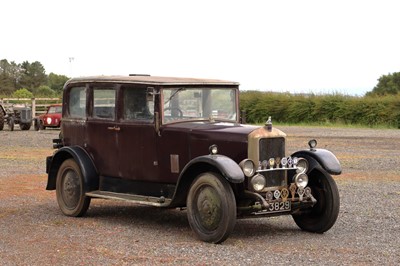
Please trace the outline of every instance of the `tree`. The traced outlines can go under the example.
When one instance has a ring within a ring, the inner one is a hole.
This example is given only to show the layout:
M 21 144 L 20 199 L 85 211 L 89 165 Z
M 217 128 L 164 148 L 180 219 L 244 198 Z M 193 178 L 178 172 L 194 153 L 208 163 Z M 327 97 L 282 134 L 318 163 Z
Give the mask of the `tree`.
M 379 96 L 386 95 L 394 95 L 400 93 L 400 72 L 394 72 L 394 73 L 386 75 L 381 76 L 378 80 L 378 84 L 374 87 L 372 91 L 367 93 L 367 96 L 376 95 L 381 95 Z
M 1 94 L 10 95 L 17 89 L 20 70 L 18 65 L 14 62 L 13 61 L 9 63 L 6 59 L 4 59 L 0 61 L 0 92 Z
M 67 76 L 63 75 L 58 75 L 54 73 L 51 72 L 48 76 L 48 86 L 54 91 L 58 93 L 60 93 L 62 90 L 64 85 L 69 78 Z
M 41 63 L 37 61 L 31 63 L 25 60 L 22 64 L 18 64 L 13 61 L 10 62 L 4 58 L 0 62 L 0 95 L 12 95 L 17 90 L 21 88 L 25 88 L 34 93 L 41 91 L 40 93 L 51 94 L 52 91 L 40 89 L 41 86 L 47 86 L 58 95 L 61 95 L 62 89 L 65 83 L 69 78 L 64 75 L 58 75 L 54 73 L 50 73 L 47 77 L 45 69 Z
M 37 88 L 42 85 L 46 85 L 47 83 L 47 77 L 45 73 L 45 70 L 43 66 L 40 62 L 36 61 L 32 63 L 27 62 L 29 61 L 24 61 L 21 65 L 22 77 L 21 75 L 20 85 L 25 88 L 29 88 L 31 92 L 34 88 Z

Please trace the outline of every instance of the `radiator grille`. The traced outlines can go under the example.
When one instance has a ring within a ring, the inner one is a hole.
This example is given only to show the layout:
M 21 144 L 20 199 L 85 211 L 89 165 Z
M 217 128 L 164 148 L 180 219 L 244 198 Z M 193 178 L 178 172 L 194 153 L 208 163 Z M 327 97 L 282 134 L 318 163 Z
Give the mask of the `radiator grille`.
M 21 120 L 26 121 L 30 119 L 31 115 L 31 110 L 29 109 L 25 110 L 21 110 Z
M 285 139 L 283 138 L 263 138 L 259 140 L 259 161 L 267 160 L 271 158 L 281 157 L 279 158 L 281 158 L 285 156 Z
M 285 138 L 264 138 L 259 140 L 259 161 L 268 160 L 271 158 L 277 158 L 277 157 L 281 158 L 285 156 Z M 272 171 L 270 172 L 263 172 L 262 174 L 266 177 L 267 183 L 266 188 L 287 186 L 286 171 Z

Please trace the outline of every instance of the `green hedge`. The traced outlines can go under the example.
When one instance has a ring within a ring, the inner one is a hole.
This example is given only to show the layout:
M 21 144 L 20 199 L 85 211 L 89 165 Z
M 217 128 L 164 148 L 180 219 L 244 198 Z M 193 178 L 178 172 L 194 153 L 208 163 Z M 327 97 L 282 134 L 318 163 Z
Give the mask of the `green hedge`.
M 253 91 L 245 91 L 240 93 L 240 101 L 241 111 L 246 113 L 246 119 L 247 123 L 261 123 L 266 121 L 269 115 L 275 121 L 280 123 L 297 124 L 332 124 L 361 125 L 371 127 L 382 126 L 400 128 L 400 95 L 380 97 L 359 97 L 345 96 L 340 94 L 324 95 L 294 95 L 286 93 L 280 93 Z

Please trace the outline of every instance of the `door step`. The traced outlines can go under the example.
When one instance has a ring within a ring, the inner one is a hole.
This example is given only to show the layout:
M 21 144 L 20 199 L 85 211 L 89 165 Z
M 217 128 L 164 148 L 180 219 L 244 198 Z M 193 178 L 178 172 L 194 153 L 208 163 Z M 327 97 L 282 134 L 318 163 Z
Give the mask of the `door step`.
M 166 198 L 162 197 L 155 197 L 138 195 L 123 193 L 117 193 L 115 192 L 103 191 L 98 190 L 96 191 L 87 192 L 86 195 L 87 196 L 95 198 L 112 199 L 116 200 L 120 200 L 137 203 L 145 205 L 147 205 L 159 207 L 167 207 L 171 204 L 171 199 Z

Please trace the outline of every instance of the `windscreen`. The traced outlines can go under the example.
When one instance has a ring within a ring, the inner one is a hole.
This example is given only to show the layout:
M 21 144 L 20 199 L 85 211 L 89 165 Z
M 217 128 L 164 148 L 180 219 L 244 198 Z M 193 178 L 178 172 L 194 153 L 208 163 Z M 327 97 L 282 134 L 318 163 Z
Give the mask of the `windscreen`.
M 170 123 L 191 120 L 203 120 L 218 121 L 237 122 L 237 99 L 236 95 L 237 91 L 235 89 L 227 88 L 190 88 L 185 87 L 181 88 L 162 89 L 163 113 L 163 123 Z

